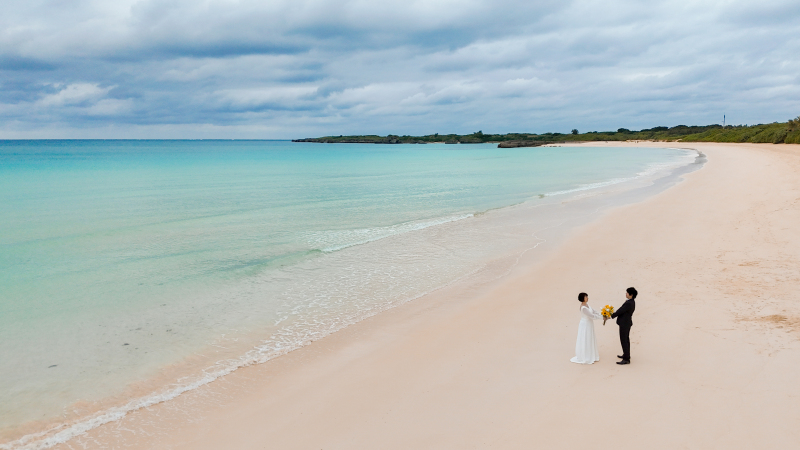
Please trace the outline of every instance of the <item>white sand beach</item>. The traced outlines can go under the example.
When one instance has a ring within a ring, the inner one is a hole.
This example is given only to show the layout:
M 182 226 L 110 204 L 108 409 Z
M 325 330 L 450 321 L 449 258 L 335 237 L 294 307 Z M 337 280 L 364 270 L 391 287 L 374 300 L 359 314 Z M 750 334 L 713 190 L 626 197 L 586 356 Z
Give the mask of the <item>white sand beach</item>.
M 177 399 L 129 414 L 124 419 L 101 426 L 56 448 L 263 449 L 578 448 L 611 449 L 792 449 L 800 447 L 800 292 L 800 145 L 685 144 L 679 146 L 699 149 L 709 157 L 705 166 L 674 186 L 642 202 L 620 207 L 577 229 L 556 250 L 537 260 L 523 258 L 506 277 L 482 285 L 456 284 L 363 321 L 272 361 L 243 369 Z M 601 359 L 594 365 L 571 364 L 579 318 L 577 293 L 589 292 L 591 306 L 621 305 L 629 285 L 639 289 L 632 333 L 632 365 L 615 365 L 620 350 L 616 325 L 595 323 Z M 668 143 L 615 143 L 607 145 L 664 146 Z

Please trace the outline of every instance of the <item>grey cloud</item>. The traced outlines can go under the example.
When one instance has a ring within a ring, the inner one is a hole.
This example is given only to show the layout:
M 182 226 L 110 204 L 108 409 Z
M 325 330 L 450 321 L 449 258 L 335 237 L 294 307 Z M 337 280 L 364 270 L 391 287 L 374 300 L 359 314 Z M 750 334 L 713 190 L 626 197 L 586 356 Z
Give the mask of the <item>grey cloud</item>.
M 739 26 L 751 27 L 755 26 L 772 27 L 783 24 L 797 23 L 800 18 L 800 3 L 793 0 L 762 2 L 740 2 L 733 7 L 725 8 L 720 12 L 720 18 L 733 24 Z
M 32 58 L 28 58 L 15 55 L 10 55 L 8 56 L 0 56 L 0 70 L 9 71 L 31 71 L 54 70 L 57 66 L 51 63 Z
M 742 1 L 727 2 L 609 1 L 537 2 L 509 0 L 499 2 L 435 0 L 425 2 L 287 1 L 194 2 L 190 1 L 93 1 L 33 3 L 9 0 L 0 28 L 0 137 L 51 137 L 54 132 L 73 137 L 79 132 L 92 137 L 196 137 L 248 137 L 281 138 L 335 133 L 386 133 L 548 131 L 630 128 L 715 122 L 724 113 L 743 123 L 782 120 L 796 116 L 800 97 L 800 35 L 790 18 L 800 14 L 794 2 L 768 1 L 755 5 Z
M 524 2 L 512 0 L 459 2 L 447 0 L 431 0 L 427 2 L 386 1 L 375 3 L 346 0 L 320 1 L 291 1 L 287 0 L 226 2 L 212 1 L 199 4 L 192 0 L 120 2 L 113 7 L 97 8 L 97 2 L 76 2 L 63 7 L 66 17 L 56 17 L 51 9 L 41 6 L 40 10 L 22 7 L 22 2 L 13 0 L 6 22 L 7 30 L 3 46 L 20 55 L 56 59 L 63 54 L 116 58 L 145 58 L 163 55 L 208 56 L 233 56 L 247 54 L 293 54 L 315 48 L 331 49 L 382 48 L 401 45 L 458 47 L 475 39 L 505 35 L 536 22 L 538 18 L 562 7 L 563 3 L 554 1 Z M 43 22 L 49 26 L 13 26 L 22 22 Z

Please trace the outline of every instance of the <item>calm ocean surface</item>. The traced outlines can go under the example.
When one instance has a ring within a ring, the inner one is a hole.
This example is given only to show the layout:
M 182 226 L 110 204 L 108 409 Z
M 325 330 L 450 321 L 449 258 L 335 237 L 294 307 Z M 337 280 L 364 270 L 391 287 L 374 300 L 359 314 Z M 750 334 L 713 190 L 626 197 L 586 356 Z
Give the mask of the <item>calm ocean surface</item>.
M 518 204 L 532 205 L 599 187 L 617 184 L 693 161 L 694 155 L 684 150 L 617 148 L 537 148 L 499 149 L 494 145 L 334 145 L 269 141 L 0 141 L 0 427 L 8 437 L 23 422 L 75 420 L 109 397 L 122 395 L 132 384 L 158 376 L 165 367 L 210 355 L 213 365 L 145 401 L 163 400 L 244 364 L 266 360 L 393 305 L 416 298 L 475 270 L 486 260 L 517 249 L 531 234 L 519 220 L 512 232 L 493 232 L 486 219 L 494 210 Z

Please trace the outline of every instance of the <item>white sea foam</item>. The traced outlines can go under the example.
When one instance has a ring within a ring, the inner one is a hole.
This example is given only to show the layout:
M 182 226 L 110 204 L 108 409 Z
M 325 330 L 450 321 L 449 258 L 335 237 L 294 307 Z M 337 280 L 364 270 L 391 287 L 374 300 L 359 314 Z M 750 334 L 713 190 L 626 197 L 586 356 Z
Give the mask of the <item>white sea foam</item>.
M 474 217 L 474 213 L 453 215 L 427 220 L 411 221 L 389 226 L 347 230 L 335 230 L 323 232 L 307 233 L 306 238 L 309 243 L 324 252 L 333 252 L 355 246 L 377 241 L 391 236 L 420 230 L 431 227 Z M 552 196 L 568 194 L 592 190 L 647 178 L 670 171 L 687 164 L 696 157 L 697 152 L 684 149 L 673 149 L 686 151 L 685 157 L 677 161 L 666 163 L 655 163 L 648 165 L 646 169 L 630 177 L 618 178 L 596 183 L 584 184 L 572 189 L 544 193 L 545 196 Z
M 352 230 L 338 230 L 322 232 L 306 233 L 306 240 L 315 247 L 321 247 L 321 251 L 326 253 L 338 251 L 343 249 L 376 241 L 395 235 L 416 231 L 439 225 L 469 218 L 475 215 L 471 213 L 452 215 L 429 220 L 411 221 L 390 226 L 358 229 Z
M 43 432 L 29 434 L 15 441 L 0 445 L 1 450 L 44 450 L 69 441 L 107 423 L 118 421 L 133 412 L 172 400 L 185 393 L 206 385 L 241 368 L 264 363 L 277 357 L 298 349 L 353 324 L 400 304 L 415 300 L 470 275 L 466 274 L 433 289 L 418 293 L 414 296 L 374 308 L 361 308 L 360 313 L 353 317 L 346 317 L 337 322 L 322 324 L 318 323 L 313 327 L 308 327 L 301 324 L 279 330 L 266 340 L 239 358 L 220 362 L 208 368 L 199 377 L 188 377 L 191 381 L 176 385 L 155 393 L 132 400 L 121 406 L 113 407 L 72 423 L 59 425 Z M 440 220 L 437 224 L 449 223 L 460 219 Z M 427 226 L 414 229 L 422 229 L 433 226 L 430 221 Z
M 685 151 L 684 157 L 677 161 L 665 163 L 653 163 L 648 165 L 645 169 L 630 177 L 615 178 L 610 180 L 596 183 L 584 184 L 572 189 L 550 192 L 543 195 L 548 196 L 555 196 L 593 190 L 638 180 L 647 179 L 659 174 L 663 174 L 667 172 L 688 164 L 695 160 L 699 154 L 697 151 L 677 148 L 670 149 Z

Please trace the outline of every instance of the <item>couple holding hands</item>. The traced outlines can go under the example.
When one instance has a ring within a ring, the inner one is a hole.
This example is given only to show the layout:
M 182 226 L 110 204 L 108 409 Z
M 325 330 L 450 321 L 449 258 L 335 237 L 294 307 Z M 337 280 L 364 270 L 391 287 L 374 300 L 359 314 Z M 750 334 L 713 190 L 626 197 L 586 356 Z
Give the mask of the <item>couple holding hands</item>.
M 626 290 L 626 302 L 616 311 L 609 307 L 605 308 L 602 313 L 596 311 L 588 305 L 588 294 L 580 293 L 578 298 L 581 303 L 580 309 L 581 315 L 576 346 L 576 356 L 572 358 L 571 362 L 583 364 L 592 364 L 600 359 L 594 331 L 593 320 L 603 319 L 603 325 L 610 318 L 616 318 L 619 327 L 620 341 L 622 348 L 622 355 L 617 356 L 622 360 L 616 363 L 620 365 L 630 364 L 630 331 L 632 324 L 632 315 L 635 309 L 635 299 L 638 294 L 636 288 L 631 287 Z

